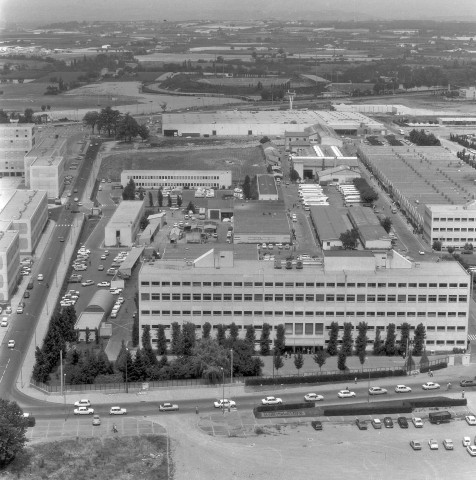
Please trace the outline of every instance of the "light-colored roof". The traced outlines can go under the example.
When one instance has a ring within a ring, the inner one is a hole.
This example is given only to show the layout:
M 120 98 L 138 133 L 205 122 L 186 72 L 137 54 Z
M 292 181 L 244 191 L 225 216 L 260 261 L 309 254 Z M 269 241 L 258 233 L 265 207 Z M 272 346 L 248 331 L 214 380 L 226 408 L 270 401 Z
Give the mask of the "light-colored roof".
M 39 205 L 42 201 L 46 201 L 47 192 L 38 190 L 15 190 L 8 201 L 0 212 L 0 220 L 12 220 L 16 221 L 20 219 L 26 219 L 31 217 L 37 209 Z M 4 192 L 8 198 L 8 192 Z
M 6 231 L 0 231 L 0 252 L 2 252 L 7 251 L 10 246 L 15 240 L 19 233 L 17 230 L 8 230 Z
M 109 313 L 114 305 L 114 297 L 107 289 L 99 288 L 95 293 L 89 303 L 85 311 L 90 312 L 98 312 Z
M 280 201 L 262 201 L 244 202 L 235 202 L 234 217 L 234 227 L 235 235 L 246 234 L 290 234 L 289 222 L 286 216 L 284 202 Z
M 277 190 L 275 181 L 273 175 L 264 174 L 262 175 L 257 175 L 257 182 L 259 194 L 266 195 L 277 195 Z
M 135 221 L 141 210 L 143 206 L 144 201 L 136 200 L 123 200 L 118 206 L 116 210 L 110 219 L 107 226 L 111 228 L 119 228 L 125 226 L 131 225 Z
M 74 328 L 77 330 L 84 331 L 88 328 L 92 330 L 99 327 L 102 321 L 105 317 L 105 312 L 96 312 L 82 311 L 78 319 Z

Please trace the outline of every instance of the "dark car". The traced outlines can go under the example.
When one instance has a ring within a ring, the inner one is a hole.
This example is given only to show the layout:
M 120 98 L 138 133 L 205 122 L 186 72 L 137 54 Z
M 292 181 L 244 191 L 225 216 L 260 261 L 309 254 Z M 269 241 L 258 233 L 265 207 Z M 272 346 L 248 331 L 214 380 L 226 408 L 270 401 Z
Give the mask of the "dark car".
M 30 297 L 30 293 L 29 291 L 25 291 L 23 296 L 24 298 L 28 298 Z
M 356 421 L 355 422 L 359 430 L 366 430 L 368 429 L 367 424 L 368 423 L 362 420 L 356 419 Z
M 471 387 L 476 386 L 476 380 L 463 380 L 460 382 L 460 386 L 463 387 Z
M 401 428 L 405 429 L 408 428 L 408 422 L 406 418 L 404 417 L 398 417 L 397 422 L 400 427 Z
M 394 425 L 392 420 L 391 417 L 384 417 L 383 421 L 385 428 L 393 428 Z
M 321 430 L 323 429 L 322 422 L 320 421 L 312 421 L 311 423 L 312 427 L 316 430 Z

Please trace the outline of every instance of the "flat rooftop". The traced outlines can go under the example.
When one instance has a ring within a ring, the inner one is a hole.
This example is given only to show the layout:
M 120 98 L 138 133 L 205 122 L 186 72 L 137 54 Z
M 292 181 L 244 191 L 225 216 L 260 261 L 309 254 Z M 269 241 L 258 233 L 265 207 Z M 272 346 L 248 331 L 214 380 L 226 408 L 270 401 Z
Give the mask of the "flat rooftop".
M 314 225 L 321 241 L 339 240 L 341 234 L 352 228 L 350 221 L 346 218 L 345 213 L 334 207 L 330 206 L 310 206 L 310 214 Z
M 107 224 L 108 227 L 116 227 L 127 226 L 133 223 L 137 216 L 140 212 L 144 202 L 136 200 L 126 200 L 121 202 Z
M 258 190 L 259 194 L 268 195 L 276 195 L 278 194 L 275 181 L 273 175 L 265 174 L 267 175 L 257 175 L 257 180 Z
M 7 251 L 10 246 L 15 239 L 15 238 L 18 234 L 18 230 L 9 230 L 5 231 L 0 231 L 0 252 L 3 251 Z
M 207 252 L 214 246 L 208 243 L 206 244 L 178 244 L 175 246 L 168 244 L 163 253 L 162 260 L 157 260 L 154 262 L 160 262 L 170 260 L 195 260 Z M 222 244 L 216 245 L 215 250 L 220 251 L 233 251 L 233 256 L 234 260 L 246 260 L 250 261 L 259 259 L 256 245 L 252 244 L 228 244 L 224 243 Z
M 44 201 L 47 195 L 47 191 L 33 190 L 15 190 L 9 201 L 8 201 L 0 212 L 0 219 L 5 220 L 18 220 L 21 218 L 25 219 L 31 217 L 37 209 L 39 204 Z
M 42 157 L 38 157 L 32 162 L 31 167 L 38 167 L 57 166 L 66 160 L 63 156 L 46 157 L 48 156 L 40 156 Z
M 25 156 L 30 157 L 46 157 L 50 158 L 54 157 L 59 156 L 61 151 L 66 149 L 67 139 L 62 137 L 45 137 Z
M 235 203 L 234 214 L 234 229 L 235 235 L 246 234 L 290 234 L 290 229 L 289 221 L 286 215 L 284 202 L 280 201 L 253 201 L 247 202 L 241 201 Z

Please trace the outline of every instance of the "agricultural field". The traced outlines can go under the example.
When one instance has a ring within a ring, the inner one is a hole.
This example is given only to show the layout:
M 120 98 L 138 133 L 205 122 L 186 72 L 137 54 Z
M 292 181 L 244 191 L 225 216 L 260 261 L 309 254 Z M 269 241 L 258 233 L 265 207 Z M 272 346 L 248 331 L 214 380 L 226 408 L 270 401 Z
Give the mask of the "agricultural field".
M 254 78 L 244 77 L 238 77 L 226 78 L 220 77 L 222 78 L 205 78 L 197 80 L 197 83 L 201 83 L 211 85 L 229 86 L 246 87 L 254 88 L 261 84 L 263 88 L 274 87 L 278 87 L 282 86 L 291 81 L 291 78 L 279 78 L 275 77 L 269 78 L 264 78 L 258 77 Z M 295 83 L 293 80 L 293 86 Z
M 112 153 L 109 157 L 104 155 L 100 171 L 98 176 L 102 178 L 110 178 L 114 181 L 120 181 L 120 171 L 130 169 L 151 169 L 155 168 L 166 169 L 231 170 L 233 180 L 241 182 L 247 174 L 251 177 L 257 174 L 266 173 L 264 158 L 261 147 L 202 149 L 195 149 L 193 145 L 186 149 L 180 149 L 180 151 L 172 151 L 163 152 L 158 149 L 143 151 L 130 151 L 118 153 Z

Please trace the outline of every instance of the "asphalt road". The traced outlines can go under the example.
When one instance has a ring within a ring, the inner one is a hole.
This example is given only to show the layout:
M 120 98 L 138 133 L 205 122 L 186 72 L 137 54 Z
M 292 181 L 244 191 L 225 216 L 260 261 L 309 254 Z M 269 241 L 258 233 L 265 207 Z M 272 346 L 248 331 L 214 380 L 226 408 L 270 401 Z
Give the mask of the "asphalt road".
M 32 278 L 34 282 L 34 287 L 30 292 L 30 297 L 23 300 L 25 304 L 24 312 L 20 314 L 15 313 L 17 305 L 12 305 L 13 312 L 10 316 L 10 323 L 9 330 L 0 347 L 0 397 L 13 399 L 22 403 L 26 401 L 31 402 L 16 390 L 15 383 L 29 345 L 34 336 L 39 317 L 38 314 L 42 309 L 47 298 L 48 286 L 57 281 L 56 274 L 58 264 L 64 260 L 64 254 L 65 243 L 69 237 L 71 227 L 77 214 L 72 213 L 72 210 L 65 207 L 59 207 L 55 213 L 57 225 L 41 257 L 37 259 L 32 268 Z M 74 186 L 78 191 L 78 197 L 84 191 L 92 165 L 100 147 L 98 143 L 89 148 L 81 165 Z M 11 339 L 15 340 L 15 349 L 7 349 L 7 342 Z M 40 273 L 44 275 L 43 281 L 38 281 L 36 276 Z M 51 312 L 55 306 L 47 304 Z M 64 238 L 65 242 L 59 241 L 60 236 Z

